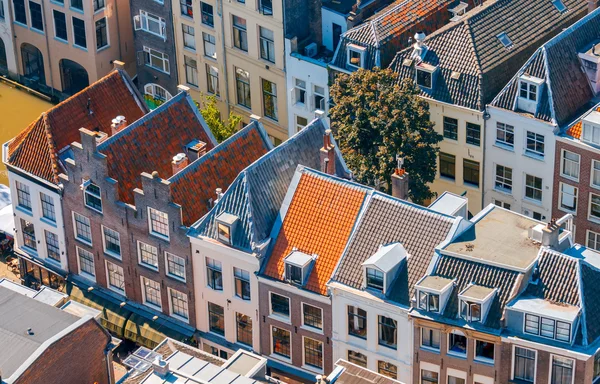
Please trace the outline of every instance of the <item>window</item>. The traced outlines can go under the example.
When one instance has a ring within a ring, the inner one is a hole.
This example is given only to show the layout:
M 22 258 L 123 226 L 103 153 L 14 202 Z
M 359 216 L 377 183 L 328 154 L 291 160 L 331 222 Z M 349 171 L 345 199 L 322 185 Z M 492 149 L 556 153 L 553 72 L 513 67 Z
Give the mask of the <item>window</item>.
M 210 331 L 224 336 L 225 329 L 224 328 L 224 308 L 218 305 L 208 302 L 209 322 L 209 327 Z
M 233 15 L 233 32 L 234 46 L 239 49 L 246 52 L 248 51 L 248 45 L 246 25 L 246 20 L 240 17 Z
M 71 0 L 70 5 L 71 3 L 71 8 L 77 9 L 81 11 L 83 11 L 83 0 Z
M 23 245 L 33 250 L 37 250 L 37 245 L 34 226 L 32 223 L 21 218 L 20 220 L 21 224 L 21 229 L 23 236 Z
M 542 180 L 541 178 L 526 174 L 526 182 L 525 193 L 525 197 L 533 200 L 542 201 Z
M 209 4 L 202 2 L 201 3 L 202 23 L 211 27 L 214 27 L 214 21 L 213 6 Z
M 173 96 L 162 87 L 156 84 L 150 83 L 149 83 L 144 86 L 145 95 L 148 95 L 157 100 L 166 101 L 170 100 Z
M 454 180 L 455 180 L 455 156 L 441 152 L 439 153 L 440 169 L 440 176 Z
M 31 27 L 39 31 L 43 31 L 44 29 L 42 13 L 41 6 L 40 4 L 30 1 L 29 0 L 29 4 L 31 23 Z
M 62 40 L 67 41 L 68 38 L 67 33 L 66 19 L 65 14 L 57 10 L 53 10 L 55 37 Z
M 322 330 L 322 312 L 321 308 L 315 307 L 309 304 L 303 303 L 303 325 Z
M 390 318 L 383 316 L 378 316 L 379 330 L 379 345 L 390 347 L 395 349 L 397 342 L 397 334 L 396 321 Z
M 495 347 L 493 343 L 477 340 L 475 342 L 475 358 L 488 362 L 494 362 L 494 357 Z
M 96 184 L 91 183 L 86 186 L 84 191 L 85 199 L 85 206 L 102 213 L 102 201 L 100 188 Z
M 273 353 L 287 358 L 291 358 L 290 349 L 290 340 L 291 336 L 289 331 L 276 327 L 272 327 L 272 343 Z
M 467 349 L 467 340 L 466 336 L 461 333 L 454 331 L 448 335 L 448 352 L 461 355 L 466 355 Z
M 181 14 L 188 17 L 193 18 L 193 4 L 192 0 L 180 0 L 180 4 Z M 209 25 L 213 26 L 210 24 L 209 24 Z
M 108 283 L 109 288 L 124 293 L 125 289 L 123 268 L 117 265 L 107 261 L 106 264 L 107 267 Z
M 364 310 L 354 306 L 348 306 L 348 334 L 361 338 L 366 339 L 367 333 L 367 314 Z
M 272 0 L 259 0 L 259 12 L 263 14 L 264 15 L 271 16 L 273 15 Z
M 114 255 L 120 258 L 121 253 L 120 242 L 120 237 L 119 233 L 109 228 L 102 226 L 103 231 L 104 243 L 104 251 L 109 254 Z
M 503 202 L 499 200 L 495 199 L 492 199 L 493 203 L 497 206 L 502 207 L 508 210 L 512 209 L 511 208 L 511 205 L 509 203 Z
M 544 136 L 533 132 L 527 131 L 526 146 L 526 152 L 532 153 L 537 155 L 544 156 Z
M 27 24 L 27 20 L 26 13 L 25 4 L 24 0 L 13 0 L 14 12 L 15 17 L 15 21 L 22 24 Z
M 305 80 L 295 79 L 295 85 L 294 92 L 295 100 L 295 104 L 299 104 L 304 105 L 306 104 L 306 84 Z
M 324 88 L 320 86 L 314 85 L 313 88 L 313 110 L 320 110 L 325 111 L 325 90 Z
M 189 318 L 188 304 L 188 300 L 187 295 L 183 293 L 173 289 L 169 288 L 170 301 L 171 309 L 171 314 L 182 318 L 186 320 Z
M 296 116 L 296 129 L 298 133 L 300 130 L 308 125 L 308 120 L 305 118 L 301 116 Z
M 583 141 L 585 141 L 593 144 L 600 145 L 600 127 L 596 126 L 583 122 L 583 131 L 582 133 Z
M 529 314 L 525 314 L 525 323 L 524 332 L 534 334 L 538 335 L 539 333 L 539 317 L 534 315 Z
M 103 18 L 95 22 L 96 40 L 96 45 L 97 49 L 100 49 L 105 47 L 108 46 L 108 38 L 107 25 L 106 18 Z
M 94 278 L 95 276 L 94 257 L 92 253 L 88 251 L 78 247 L 76 247 L 77 254 L 79 263 L 79 274 L 86 274 Z
M 142 10 L 140 10 L 139 18 L 134 19 L 135 28 L 136 30 L 140 29 L 160 37 L 166 38 L 166 23 L 165 19 Z
M 500 165 L 496 165 L 496 171 L 495 188 L 510 192 L 512 191 L 512 168 L 507 167 Z
M 195 37 L 195 32 L 194 27 L 189 26 L 185 24 L 182 24 L 182 28 L 183 38 L 184 47 L 188 49 L 195 50 L 196 46 Z
M 93 0 L 94 10 L 94 12 L 98 11 L 104 8 L 105 6 L 105 0 Z
M 74 215 L 75 235 L 76 239 L 88 243 L 92 244 L 92 238 L 90 222 L 89 218 L 88 218 L 75 212 L 72 214 Z
M 78 18 L 72 17 L 73 28 L 74 44 L 79 47 L 83 48 L 87 48 L 85 25 L 84 21 Z
M 222 269 L 222 264 L 218 261 L 208 257 L 206 257 L 207 277 L 207 282 L 208 286 L 214 290 L 221 291 L 223 290 Z
M 151 234 L 162 236 L 168 238 L 169 236 L 168 215 L 165 213 L 157 210 L 153 208 L 149 207 L 150 231 Z
M 593 232 L 588 230 L 587 237 L 587 247 L 595 250 L 600 251 L 600 233 Z
M 250 276 L 249 272 L 238 268 L 234 267 L 234 271 L 235 291 L 236 296 L 245 300 L 250 300 L 251 298 L 250 280 Z
M 528 333 L 562 341 L 570 342 L 571 338 L 571 324 L 529 314 L 525 314 L 525 318 L 524 329 L 525 333 Z
M 17 192 L 18 204 L 19 206 L 28 210 L 31 210 L 31 199 L 29 187 L 25 184 L 18 181 L 15 182 Z
M 592 219 L 600 220 L 600 195 L 595 194 L 590 192 L 589 218 Z
M 432 88 L 432 72 L 423 69 L 417 68 L 416 73 L 416 81 L 418 86 L 421 86 L 425 88 L 430 89 Z
M 573 361 L 574 360 L 557 356 L 552 356 L 551 384 L 573 384 Z
M 448 375 L 448 384 L 466 384 L 466 380 L 463 378 L 456 377 L 454 376 Z
M 458 120 L 453 118 L 443 116 L 443 134 L 444 138 L 447 138 L 453 140 L 457 140 L 458 122 Z
M 166 54 L 148 47 L 144 47 L 144 55 L 145 65 L 147 66 L 166 73 L 170 73 L 170 69 L 169 56 Z
M 575 212 L 577 208 L 577 198 L 578 188 L 572 186 L 564 183 L 560 183 L 560 198 L 559 207 L 564 210 Z
M 463 159 L 463 183 L 474 186 L 479 187 L 479 181 L 480 177 L 479 173 L 480 171 L 479 166 L 479 162 Z
M 590 185 L 597 188 L 600 188 L 600 161 L 594 160 L 592 160 L 591 179 Z
M 421 384 L 437 384 L 438 382 L 439 377 L 439 373 L 423 369 L 421 369 Z
M 383 272 L 372 268 L 366 268 L 366 282 L 367 288 L 377 289 L 375 290 L 383 291 L 384 285 L 384 277 Z
M 323 368 L 323 343 L 319 341 L 306 337 L 304 339 L 304 361 L 305 365 L 321 369 Z
M 504 47 L 508 49 L 512 48 L 513 44 L 509 37 L 508 36 L 505 32 L 503 32 L 498 35 L 497 36 L 497 37 Z
M 286 317 L 290 317 L 290 305 L 289 298 L 279 295 L 275 293 L 271 292 L 271 313 Z
M 482 320 L 481 315 L 481 304 L 477 303 L 470 302 L 465 300 L 460 300 L 460 316 L 467 321 L 472 322 L 478 322 Z
M 173 277 L 175 277 L 185 281 L 186 280 L 185 259 L 181 257 L 175 255 L 165 251 L 166 261 L 166 266 L 167 274 Z
M 508 146 L 512 148 L 514 145 L 514 127 L 503 123 L 497 122 L 497 128 L 496 143 L 502 144 Z
M 275 64 L 275 54 L 274 37 L 274 33 L 270 30 L 259 26 L 260 34 L 260 54 L 261 58 Z
M 385 376 L 389 377 L 393 379 L 397 379 L 397 367 L 394 365 L 390 363 L 383 361 L 378 361 L 378 373 Z
M 595 380 L 600 377 L 600 352 L 597 352 L 594 357 L 593 374 L 593 380 Z
M 419 297 L 419 308 L 431 312 L 439 312 L 439 296 L 440 295 L 421 291 L 418 291 Z
M 421 346 L 437 350 L 439 350 L 440 346 L 440 338 L 441 334 L 439 330 L 432 329 L 428 328 L 422 328 L 421 331 L 422 336 L 421 341 Z
M 479 147 L 480 145 L 481 129 L 480 125 L 468 122 L 466 124 L 466 143 L 469 144 L 474 145 Z
M 207 92 L 214 95 L 219 96 L 219 86 L 218 69 L 215 67 L 208 64 L 206 64 L 207 82 Z
M 215 59 L 217 58 L 216 47 L 216 41 L 214 36 L 204 32 L 202 33 L 203 39 L 204 55 L 211 58 Z
M 5 18 L 4 4 L 3 0 L 0 0 L 0 20 L 4 20 Z
M 238 104 L 250 109 L 251 107 L 251 101 L 250 84 L 249 73 L 239 68 L 236 68 L 236 84 L 237 102 Z
M 142 242 L 138 242 L 139 258 L 139 263 L 152 269 L 158 269 L 158 252 L 157 248 L 151 245 Z
M 218 236 L 219 240 L 229 244 L 231 243 L 231 230 L 230 226 L 222 223 L 218 223 Z
M 196 86 L 198 86 L 197 61 L 187 56 L 184 56 L 184 62 L 186 77 L 186 82 L 191 85 Z
M 278 120 L 277 94 L 276 84 L 264 79 L 261 80 L 262 84 L 263 100 L 264 115 L 269 118 L 276 121 Z
M 252 346 L 252 321 L 251 317 L 236 312 L 237 336 L 237 342 L 250 346 Z
M 529 99 L 527 100 L 536 101 L 537 99 L 537 85 L 524 81 L 520 80 L 520 90 L 519 94 L 520 98 Z
M 552 0 L 552 3 L 559 12 L 562 13 L 566 11 L 567 9 L 567 8 L 561 0 Z
M 367 357 L 361 353 L 350 350 L 348 350 L 348 360 L 349 362 L 365 368 L 367 367 Z
M 514 353 L 514 379 L 522 380 L 529 382 L 534 382 L 535 367 L 536 361 L 536 355 L 535 351 L 515 346 Z
M 45 237 L 47 249 L 48 257 L 56 261 L 60 262 L 60 253 L 58 237 L 57 235 L 51 232 L 47 231 L 45 231 Z
M 56 221 L 54 204 L 53 199 L 53 198 L 43 193 L 40 193 L 40 197 L 43 217 L 53 222 L 55 222 Z
M 147 304 L 153 305 L 160 308 L 162 307 L 161 296 L 161 292 L 160 283 L 154 281 L 142 276 L 142 289 L 143 293 L 144 303 Z

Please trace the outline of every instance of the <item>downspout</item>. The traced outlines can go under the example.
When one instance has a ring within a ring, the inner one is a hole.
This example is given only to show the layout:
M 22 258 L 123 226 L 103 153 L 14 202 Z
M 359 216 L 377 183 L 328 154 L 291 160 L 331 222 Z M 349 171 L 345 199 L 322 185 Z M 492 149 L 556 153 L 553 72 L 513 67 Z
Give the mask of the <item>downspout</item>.
M 482 166 L 480 171 L 482 176 L 481 188 L 482 194 L 481 209 L 485 208 L 485 179 L 486 171 L 485 173 L 486 165 L 486 157 L 487 159 L 485 148 L 486 144 L 487 122 L 490 118 L 490 115 L 488 111 L 487 105 L 486 105 L 482 116 L 483 120 L 483 129 L 481 133 L 481 139 L 480 143 L 483 143 L 483 148 L 482 155 L 483 157 L 482 162 Z
M 44 31 L 45 39 L 46 43 L 46 47 L 48 54 L 48 64 L 50 71 L 50 81 L 52 85 L 51 86 L 51 95 L 54 96 L 54 84 L 52 72 L 52 61 L 50 57 L 50 51 L 48 35 L 49 31 L 47 30 L 48 26 L 48 24 L 46 21 L 45 7 L 45 3 L 43 0 L 40 2 L 42 9 L 42 14 L 44 15 L 43 20 L 44 24 L 44 28 L 46 28 L 46 31 Z M 61 87 L 62 89 L 62 85 L 61 83 Z
M 111 349 L 107 347 L 104 351 L 107 366 L 108 382 L 110 384 L 114 384 L 114 379 L 112 378 L 111 371 L 111 359 L 109 355 L 112 351 Z
M 117 27 L 117 36 L 119 44 L 118 43 L 119 60 L 123 60 L 122 51 L 122 47 L 120 33 L 120 24 L 118 8 L 118 0 L 115 0 L 115 15 Z
M 13 53 L 16 66 L 16 70 L 17 80 L 19 77 L 19 69 L 21 63 L 22 65 L 22 59 L 20 64 L 19 59 L 16 42 L 16 35 L 14 29 L 14 24 L 12 20 L 13 11 L 12 10 L 12 1 L 6 1 L 7 5 L 8 17 L 8 22 L 10 26 L 10 30 L 12 42 Z M 10 75 L 10 70 L 9 73 Z
M 222 51 L 224 74 L 225 92 L 223 92 L 225 96 L 225 101 L 227 109 L 227 119 L 229 116 L 231 107 L 229 100 L 229 85 L 227 59 L 226 55 L 225 36 L 225 32 L 223 12 L 223 0 L 217 0 L 218 8 L 218 13 L 221 19 L 221 27 L 222 47 Z

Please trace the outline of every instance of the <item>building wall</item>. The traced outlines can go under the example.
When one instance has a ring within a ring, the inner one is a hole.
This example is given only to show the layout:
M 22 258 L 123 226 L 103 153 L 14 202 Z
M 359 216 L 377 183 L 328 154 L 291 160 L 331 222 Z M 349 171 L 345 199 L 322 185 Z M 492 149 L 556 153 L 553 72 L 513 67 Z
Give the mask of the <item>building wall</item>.
M 11 11 L 13 5 L 7 0 L 0 1 L 0 6 L 3 10 L 4 18 L 0 18 L 0 40 L 3 40 L 0 44 L 4 45 L 6 57 L 6 69 L 10 77 L 14 78 L 18 71 L 17 66 L 16 55 L 14 46 L 13 35 L 14 35 Z M 0 66 L 0 73 L 5 69 Z
M 512 112 L 491 107 L 487 109 L 491 117 L 486 122 L 486 128 L 487 132 L 485 145 L 486 157 L 485 164 L 484 191 L 485 195 L 484 204 L 499 202 L 510 205 L 510 210 L 532 217 L 537 213 L 535 218 L 539 220 L 550 220 L 552 211 L 552 195 L 554 171 L 555 137 L 553 131 L 553 126 L 542 121 L 537 120 Z M 496 164 L 512 168 L 512 191 L 503 190 L 495 187 L 496 175 Z M 526 197 L 525 192 L 526 174 L 542 178 L 542 200 L 538 201 Z M 544 156 L 535 156 L 526 152 L 527 131 L 536 133 L 544 136 Z M 514 127 L 514 149 L 497 143 L 496 138 L 497 123 L 503 123 Z
M 105 352 L 112 338 L 95 320 L 91 319 L 57 341 L 46 349 L 15 382 L 15 384 L 35 384 L 56 383 L 69 384 L 90 383 L 107 384 L 114 383 L 114 374 L 111 361 L 110 352 Z
M 300 368 L 312 374 L 322 374 L 327 375 L 332 372 L 334 360 L 332 345 L 332 327 L 333 329 L 331 299 L 314 293 L 302 290 L 287 284 L 261 278 L 259 282 L 261 325 L 261 346 L 262 354 L 285 364 Z M 319 341 L 323 344 L 323 371 L 304 364 L 304 354 L 303 339 L 306 337 Z M 290 331 L 291 337 L 291 358 L 289 359 L 272 353 L 273 349 L 271 332 L 272 326 Z M 322 332 L 314 331 L 303 325 L 303 313 L 302 306 L 303 302 L 322 309 L 322 320 L 323 328 Z M 287 320 L 271 313 L 270 302 L 270 292 L 290 298 L 290 316 Z
M 322 43 L 327 49 L 331 51 L 335 51 L 337 47 L 334 46 L 333 25 L 334 23 L 341 26 L 341 34 L 345 33 L 348 29 L 348 24 L 346 16 L 329 9 L 323 7 L 322 12 Z

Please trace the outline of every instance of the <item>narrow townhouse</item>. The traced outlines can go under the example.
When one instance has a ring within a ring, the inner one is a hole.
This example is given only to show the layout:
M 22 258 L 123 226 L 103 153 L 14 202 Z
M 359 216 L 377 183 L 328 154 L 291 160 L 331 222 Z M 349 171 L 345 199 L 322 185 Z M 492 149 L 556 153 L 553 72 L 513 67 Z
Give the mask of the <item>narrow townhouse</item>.
M 115 70 L 78 94 L 57 105 L 44 113 L 13 139 L 3 145 L 3 162 L 7 168 L 14 209 L 15 247 L 16 256 L 20 258 L 20 274 L 22 283 L 27 286 L 39 288 L 42 284 L 64 291 L 65 279 L 69 270 L 68 259 L 71 255 L 67 251 L 63 210 L 64 183 L 59 174 L 66 172 L 66 165 L 59 156 L 69 151 L 69 145 L 78 139 L 80 127 L 85 126 L 100 132 L 110 132 L 111 120 L 117 115 L 127 115 L 132 120 L 137 120 L 147 112 L 146 105 L 128 76 L 123 70 Z
M 285 366 L 289 372 L 299 368 L 315 375 L 328 375 L 333 369 L 333 330 L 334 326 L 330 294 L 326 285 L 339 261 L 362 210 L 368 203 L 372 189 L 299 166 L 291 182 L 279 216 L 272 230 L 273 245 L 259 276 L 259 294 L 261 338 L 262 353 Z
M 389 67 L 400 75 L 400 79 L 412 79 L 421 92 L 421 96 L 429 103 L 431 119 L 439 133 L 443 135 L 438 162 L 438 174 L 431 187 L 438 195 L 446 191 L 468 197 L 470 215 L 477 214 L 483 207 L 483 168 L 486 118 L 485 107 L 502 89 L 514 74 L 541 45 L 585 15 L 588 8 L 587 0 L 567 0 L 555 3 L 545 0 L 502 0 L 485 2 L 426 37 L 416 33 L 413 46 L 398 52 Z M 486 182 L 491 176 L 485 174 Z M 536 28 L 529 28 L 534 24 Z
M 272 146 L 260 124 L 254 122 L 218 145 L 189 95 L 184 90 L 138 120 L 128 123 L 126 115 L 113 120 L 110 135 L 80 128 L 81 139 L 73 144 L 62 160 L 67 164 L 67 172 L 60 175 L 65 186 L 63 203 L 72 287 L 76 299 L 81 297 L 81 292 L 92 292 L 85 298 L 112 309 L 116 306 L 116 322 L 108 319 L 115 334 L 152 348 L 161 340 L 161 333 L 168 333 L 180 340 L 190 341 L 196 330 L 197 313 L 194 268 L 187 231 L 192 224 L 208 211 L 216 198 L 215 189 L 228 187 L 240 171 L 270 150 Z
M 560 216 L 560 212 L 574 212 L 578 209 L 575 203 L 580 177 L 579 171 L 580 155 L 578 150 L 569 145 L 558 144 L 562 141 L 570 142 L 569 130 L 572 122 L 588 109 L 600 90 L 597 66 L 599 60 L 593 50 L 600 40 L 600 10 L 596 9 L 540 47 L 487 107 L 489 118 L 486 122 L 489 132 L 485 141 L 484 204 L 493 203 L 541 221 Z M 575 232 L 575 240 L 584 245 L 585 229 Z M 559 195 L 565 195 L 565 204 L 557 204 L 555 198 Z M 580 200 L 587 209 L 587 192 Z M 576 228 L 585 214 L 576 215 Z M 584 177 L 587 184 L 589 169 Z
M 2 0 L 0 3 L 0 75 L 7 76 L 12 79 L 16 79 L 18 75 L 17 60 L 13 37 L 14 35 L 10 4 L 7 0 Z
M 324 170 L 326 164 L 338 177 L 349 178 L 349 173 L 334 140 L 323 121 L 316 119 L 304 129 L 268 153 L 241 172 L 226 191 L 220 195 L 211 211 L 191 227 L 189 233 L 194 261 L 195 296 L 198 318 L 195 326 L 202 332 L 202 349 L 224 357 L 241 348 L 251 349 L 265 355 L 261 342 L 261 325 L 262 319 L 259 304 L 259 287 L 257 275 L 260 270 L 272 240 L 270 236 L 291 181 L 299 164 Z M 285 375 L 287 368 L 269 361 L 269 370 Z M 321 156 L 322 151 L 332 154 L 327 161 Z

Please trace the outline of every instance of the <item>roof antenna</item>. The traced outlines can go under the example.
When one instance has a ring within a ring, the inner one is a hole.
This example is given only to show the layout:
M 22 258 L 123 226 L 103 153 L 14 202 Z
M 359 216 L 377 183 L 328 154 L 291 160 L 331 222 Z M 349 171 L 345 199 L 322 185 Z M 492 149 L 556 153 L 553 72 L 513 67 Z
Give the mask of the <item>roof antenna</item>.
M 89 115 L 93 115 L 93 111 L 91 109 L 91 98 L 88 98 L 86 106 Z

